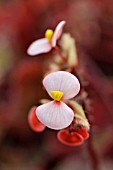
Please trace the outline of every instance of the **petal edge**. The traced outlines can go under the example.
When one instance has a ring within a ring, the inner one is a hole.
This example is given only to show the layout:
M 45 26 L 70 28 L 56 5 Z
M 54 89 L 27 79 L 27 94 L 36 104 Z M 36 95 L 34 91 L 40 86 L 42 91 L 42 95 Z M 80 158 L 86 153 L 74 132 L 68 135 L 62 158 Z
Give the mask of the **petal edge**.
M 51 44 L 49 42 L 46 38 L 41 38 L 43 39 L 39 39 L 31 43 L 32 44 L 28 47 L 27 52 L 28 54 L 32 56 L 44 53 L 49 52 L 52 48 Z
M 52 47 L 55 47 L 56 46 L 56 42 L 60 37 L 62 33 L 64 26 L 66 23 L 66 21 L 61 21 L 56 27 L 56 28 L 53 35 L 51 45 L 52 43 Z
M 60 91 L 64 93 L 62 94 L 64 94 L 62 99 L 70 99 L 77 95 L 80 89 L 80 84 L 77 78 L 72 74 L 68 72 L 64 71 L 57 71 L 52 73 L 51 73 L 46 76 L 43 80 L 43 84 L 49 95 L 52 97 L 50 91 Z

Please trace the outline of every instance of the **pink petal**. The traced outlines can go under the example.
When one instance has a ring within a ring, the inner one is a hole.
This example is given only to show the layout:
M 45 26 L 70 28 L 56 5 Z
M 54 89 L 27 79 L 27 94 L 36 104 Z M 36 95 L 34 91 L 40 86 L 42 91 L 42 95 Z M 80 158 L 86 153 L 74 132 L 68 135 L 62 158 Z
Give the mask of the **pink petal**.
M 52 129 L 53 129 L 57 130 L 62 129 L 69 126 L 73 120 L 74 116 L 74 113 L 65 103 L 61 102 L 57 102 L 54 101 L 47 103 L 40 106 L 36 109 L 36 114 L 39 120 L 46 126 Z
M 51 45 L 52 43 L 52 47 L 55 47 L 56 46 L 56 42 L 60 37 L 62 33 L 64 25 L 66 24 L 66 21 L 61 21 L 57 26 L 55 30 L 53 35 Z
M 52 97 L 50 93 L 50 91 L 60 91 L 64 93 L 62 100 L 63 99 L 68 99 L 72 98 L 76 95 L 77 95 L 80 89 L 80 85 L 78 79 L 72 74 L 68 72 L 64 71 L 56 71 L 58 72 L 54 72 L 49 74 L 44 78 L 43 83 L 44 86 L 50 96 Z
M 37 55 L 43 53 L 49 52 L 52 48 L 51 44 L 49 42 L 46 38 L 42 38 L 44 39 L 40 39 L 33 42 L 29 47 L 27 51 L 28 54 L 32 56 L 35 55 Z

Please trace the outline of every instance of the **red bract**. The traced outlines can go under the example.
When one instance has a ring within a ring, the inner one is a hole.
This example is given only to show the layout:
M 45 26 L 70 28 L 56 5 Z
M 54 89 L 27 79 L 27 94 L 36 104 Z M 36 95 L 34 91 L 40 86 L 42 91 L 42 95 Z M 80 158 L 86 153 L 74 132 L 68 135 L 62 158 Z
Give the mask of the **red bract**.
M 88 139 L 89 138 L 89 134 L 87 128 L 85 126 L 81 126 L 81 127 L 76 129 L 76 132 L 80 134 L 84 139 Z
M 28 117 L 28 121 L 31 128 L 33 130 L 36 132 L 41 132 L 45 129 L 45 125 L 44 125 L 40 122 L 36 116 L 36 110 L 37 106 L 34 106 L 34 108 L 33 106 L 29 112 Z
M 80 134 L 76 132 L 71 132 L 71 133 L 66 129 L 64 130 L 62 130 L 58 132 L 57 137 L 61 143 L 62 143 L 69 146 L 77 146 L 82 144 L 84 140 L 82 136 Z

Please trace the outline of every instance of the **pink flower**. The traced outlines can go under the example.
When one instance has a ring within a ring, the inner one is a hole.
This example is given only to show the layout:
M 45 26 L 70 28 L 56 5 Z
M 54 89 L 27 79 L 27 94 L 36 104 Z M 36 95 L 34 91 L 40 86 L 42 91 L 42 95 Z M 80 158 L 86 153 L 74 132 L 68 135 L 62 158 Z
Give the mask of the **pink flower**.
M 58 39 L 59 39 L 62 33 L 63 29 L 64 26 L 66 22 L 65 21 L 61 21 L 57 26 L 54 32 L 52 31 L 54 30 L 48 29 L 46 30 L 45 34 L 45 38 L 39 39 L 33 42 L 29 47 L 27 51 L 28 54 L 32 56 L 35 55 L 41 54 L 42 53 L 46 53 L 50 51 L 52 51 L 50 50 L 56 46 L 56 43 Z
M 80 89 L 80 85 L 78 80 L 75 76 L 68 72 L 62 71 L 56 71 L 58 72 L 51 73 L 46 76 L 43 81 L 43 84 L 45 88 L 50 96 L 50 97 L 54 99 L 53 101 L 47 103 L 37 107 L 36 112 L 37 118 L 46 126 L 52 129 L 56 129 L 57 130 L 62 129 L 69 126 L 73 120 L 74 118 L 74 114 L 73 110 L 69 107 L 63 102 L 61 100 L 69 99 L 75 97 L 73 96 L 77 95 Z

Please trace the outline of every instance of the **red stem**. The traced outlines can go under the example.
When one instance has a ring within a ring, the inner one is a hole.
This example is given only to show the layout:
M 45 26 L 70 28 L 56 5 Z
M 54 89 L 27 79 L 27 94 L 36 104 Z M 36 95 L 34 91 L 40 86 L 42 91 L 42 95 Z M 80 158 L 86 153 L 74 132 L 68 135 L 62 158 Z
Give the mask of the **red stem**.
M 67 61 L 67 57 L 63 56 L 61 51 L 59 47 L 57 46 L 56 45 L 55 49 L 60 56 L 65 63 Z

